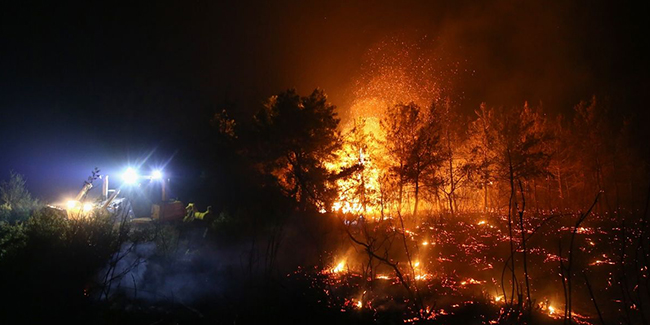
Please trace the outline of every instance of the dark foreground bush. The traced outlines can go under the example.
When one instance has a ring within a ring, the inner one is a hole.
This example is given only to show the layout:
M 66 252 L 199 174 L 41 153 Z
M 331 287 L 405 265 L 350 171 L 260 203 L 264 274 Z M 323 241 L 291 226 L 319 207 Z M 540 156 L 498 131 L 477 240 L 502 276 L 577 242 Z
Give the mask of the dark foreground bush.
M 11 171 L 9 181 L 0 181 L 0 222 L 14 223 L 23 221 L 28 219 L 31 214 L 43 205 L 36 199 L 32 197 L 26 186 L 26 181 L 23 175 Z
M 66 218 L 65 214 L 53 209 L 46 208 L 37 211 L 26 222 L 13 225 L 6 223 L 0 224 L 0 302 L 0 323 L 41 323 L 72 318 L 84 319 L 83 313 L 90 310 L 91 301 L 88 297 L 88 291 L 98 284 L 92 282 L 98 270 L 105 266 L 108 259 L 119 247 L 120 229 L 114 225 L 109 216 L 99 215 L 93 218 L 75 220 Z

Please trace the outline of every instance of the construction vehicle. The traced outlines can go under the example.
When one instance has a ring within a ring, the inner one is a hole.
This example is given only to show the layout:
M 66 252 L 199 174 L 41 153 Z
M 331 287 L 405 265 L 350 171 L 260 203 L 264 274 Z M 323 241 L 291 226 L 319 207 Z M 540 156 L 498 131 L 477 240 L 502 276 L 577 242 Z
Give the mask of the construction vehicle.
M 151 214 L 146 217 L 138 217 L 134 212 L 133 203 L 128 196 L 119 196 L 124 186 L 129 186 L 135 184 L 137 180 L 137 175 L 130 167 L 125 173 L 124 184 L 116 189 L 109 189 L 109 176 L 105 174 L 102 178 L 102 194 L 98 199 L 92 202 L 86 199 L 88 193 L 93 187 L 92 182 L 86 182 L 74 199 L 67 202 L 65 210 L 68 218 L 84 218 L 91 217 L 99 211 L 103 211 L 107 212 L 115 218 L 136 223 L 145 223 L 153 221 L 182 221 L 186 213 L 182 202 L 175 200 L 167 200 L 166 196 L 165 187 L 166 182 L 161 176 L 160 171 L 147 178 L 162 181 L 162 201 L 151 205 Z

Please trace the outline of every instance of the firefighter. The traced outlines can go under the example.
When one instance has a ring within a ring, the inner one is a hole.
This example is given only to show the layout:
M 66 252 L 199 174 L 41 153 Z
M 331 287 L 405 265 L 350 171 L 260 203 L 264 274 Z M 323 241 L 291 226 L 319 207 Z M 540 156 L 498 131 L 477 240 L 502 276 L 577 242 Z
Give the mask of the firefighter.
M 194 220 L 204 220 L 208 221 L 209 217 L 211 217 L 212 213 L 212 207 L 208 206 L 206 211 L 204 212 L 199 212 L 195 206 L 194 203 L 189 203 L 187 207 L 186 208 L 186 215 L 183 220 L 185 222 L 190 222 Z

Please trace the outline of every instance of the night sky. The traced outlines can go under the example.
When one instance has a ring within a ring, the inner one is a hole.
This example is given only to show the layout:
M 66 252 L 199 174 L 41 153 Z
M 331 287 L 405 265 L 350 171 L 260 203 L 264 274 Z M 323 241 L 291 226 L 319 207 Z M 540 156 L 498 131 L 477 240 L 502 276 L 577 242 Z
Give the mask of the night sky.
M 519 106 L 525 101 L 543 104 L 547 112 L 569 114 L 575 104 L 594 95 L 604 98 L 618 114 L 646 123 L 648 116 L 644 95 L 648 92 L 647 10 L 624 2 L 582 1 L 496 1 L 469 1 L 242 1 L 228 5 L 215 1 L 148 2 L 118 5 L 113 2 L 64 3 L 55 1 L 4 1 L 0 13 L 0 179 L 6 179 L 10 169 L 26 175 L 31 192 L 46 200 L 56 200 L 77 190 L 95 165 L 109 174 L 149 157 L 144 166 L 159 166 L 170 160 L 177 177 L 193 177 L 182 162 L 189 142 L 198 141 L 213 111 L 225 105 L 239 118 L 250 116 L 268 96 L 294 86 L 303 95 L 318 87 L 324 88 L 344 119 L 354 98 L 354 90 L 373 49 L 387 42 L 419 42 L 442 67 L 440 71 L 463 110 L 469 113 L 483 101 L 493 106 Z

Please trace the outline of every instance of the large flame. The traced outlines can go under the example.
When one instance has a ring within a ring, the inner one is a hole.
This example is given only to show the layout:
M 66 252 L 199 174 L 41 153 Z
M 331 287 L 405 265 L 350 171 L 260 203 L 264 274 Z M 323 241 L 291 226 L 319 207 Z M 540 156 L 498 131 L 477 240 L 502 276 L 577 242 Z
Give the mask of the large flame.
M 337 179 L 336 184 L 338 195 L 332 206 L 332 211 L 341 212 L 345 214 L 365 215 L 373 216 L 377 214 L 381 203 L 379 178 L 381 172 L 377 164 L 376 154 L 380 151 L 373 134 L 368 127 L 369 123 L 362 119 L 355 122 L 353 126 L 344 133 L 344 143 L 338 154 L 339 160 L 326 164 L 327 169 L 335 173 L 346 174 Z
M 429 41 L 425 38 L 414 42 L 396 38 L 383 41 L 367 53 L 366 61 L 356 85 L 351 106 L 344 116 L 348 117 L 343 124 L 344 143 L 337 161 L 326 163 L 326 167 L 335 174 L 357 167 L 352 173 L 336 181 L 338 195 L 330 210 L 333 211 L 373 218 L 383 217 L 396 208 L 390 206 L 391 202 L 387 196 L 389 183 L 387 154 L 382 144 L 385 140 L 380 121 L 384 118 L 386 111 L 397 104 L 413 102 L 421 107 L 426 107 L 440 97 L 441 73 L 436 65 L 435 56 L 429 51 L 425 50 Z

